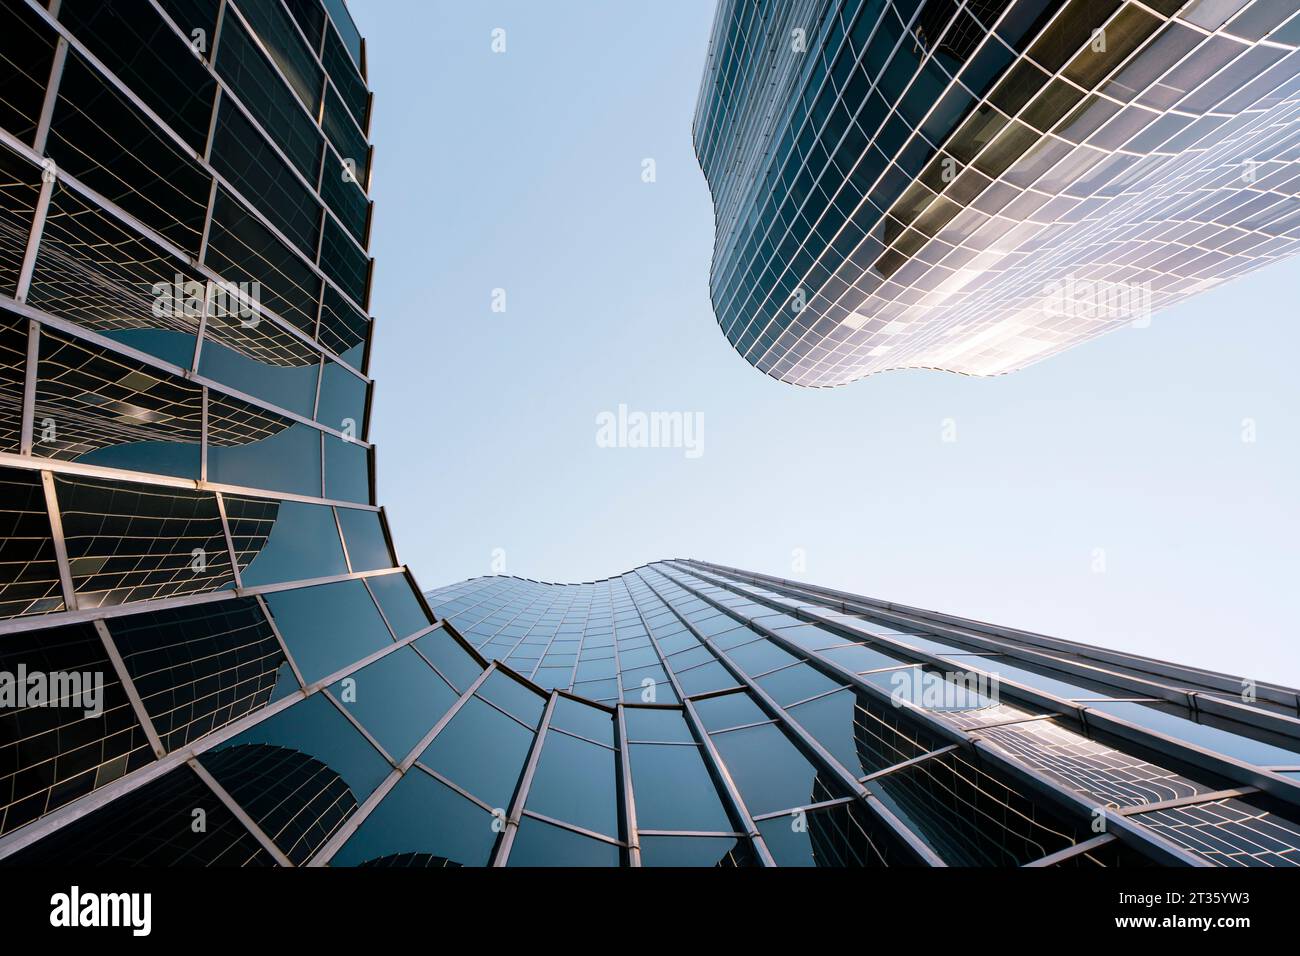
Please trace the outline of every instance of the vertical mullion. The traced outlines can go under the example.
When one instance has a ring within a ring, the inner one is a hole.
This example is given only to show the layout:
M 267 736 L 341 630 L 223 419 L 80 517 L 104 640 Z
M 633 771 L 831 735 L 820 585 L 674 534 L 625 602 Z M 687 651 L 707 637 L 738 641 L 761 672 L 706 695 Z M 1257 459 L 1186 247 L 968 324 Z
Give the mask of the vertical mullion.
M 229 793 L 196 758 L 191 758 L 186 763 L 214 795 L 254 837 L 267 853 L 271 855 L 280 866 L 292 867 L 294 865 L 263 829 L 238 803 Z
M 398 782 L 414 765 L 420 755 L 447 725 L 495 669 L 495 663 L 491 663 L 484 670 L 466 689 L 435 724 L 433 728 L 422 738 L 370 796 L 335 832 L 310 860 L 307 865 L 311 867 L 325 866 Z
M 166 751 L 131 676 L 106 624 L 103 619 L 95 619 L 93 625 L 104 647 L 107 656 L 127 696 L 136 717 L 157 758 L 165 757 Z
M 688 724 L 704 757 L 711 776 L 722 792 L 733 820 L 739 822 L 740 828 L 749 838 L 762 866 L 777 866 L 739 791 L 726 768 L 695 709 L 683 692 L 674 672 L 667 662 L 638 602 L 629 589 L 634 608 L 657 654 L 670 683 L 678 697 Z M 656 592 L 650 589 L 662 603 L 680 618 L 675 609 Z M 635 574 L 648 589 L 649 587 L 637 570 Z
M 641 859 L 634 790 L 631 774 L 630 757 L 623 704 L 618 702 L 615 711 L 620 777 L 622 792 L 624 837 L 628 847 L 629 866 L 634 867 L 641 867 Z
M 495 867 L 504 867 L 507 862 L 533 780 L 544 742 L 558 697 L 558 692 L 553 689 L 536 733 L 502 832 L 500 836 L 490 866 Z
M 53 543 L 63 591 L 65 610 L 77 610 L 77 601 L 72 579 L 54 480 L 53 473 L 49 471 L 41 471 L 41 475 Z
M 35 319 L 30 319 L 28 325 L 28 337 L 23 396 L 22 416 L 20 429 L 20 454 L 30 456 L 33 452 L 34 423 L 41 326 Z
M 232 568 L 232 575 L 236 591 L 242 590 L 242 577 L 237 555 L 222 492 L 216 491 L 215 497 L 221 522 L 227 550 Z M 205 402 L 204 422 L 206 434 L 206 404 Z
M 39 154 L 44 155 L 58 93 L 58 89 L 65 65 L 69 47 L 67 40 L 61 35 L 56 44 L 44 101 L 33 140 L 33 148 Z
M 820 769 L 832 775 L 876 819 L 882 822 L 912 850 L 919 860 L 931 866 L 946 866 L 941 858 L 930 849 L 920 837 L 900 820 L 848 770 L 826 750 L 822 744 L 788 714 L 763 688 L 759 686 L 720 649 L 700 632 L 674 607 L 674 614 L 747 690 Z M 678 587 L 747 627 L 749 623 L 739 618 L 731 611 L 691 587 L 674 580 Z M 663 600 L 667 601 L 648 580 L 647 585 Z
M 33 218 L 15 290 L 14 299 L 20 303 L 25 303 L 29 292 L 41 241 L 57 176 L 52 167 L 44 167 L 42 171 L 42 182 L 33 214 Z

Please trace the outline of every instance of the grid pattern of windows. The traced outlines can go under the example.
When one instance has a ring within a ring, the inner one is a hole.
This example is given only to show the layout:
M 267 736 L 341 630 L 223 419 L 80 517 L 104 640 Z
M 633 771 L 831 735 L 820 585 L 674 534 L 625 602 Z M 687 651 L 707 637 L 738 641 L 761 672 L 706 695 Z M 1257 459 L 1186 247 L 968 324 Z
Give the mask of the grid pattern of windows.
M 0 11 L 0 499 L 0 858 L 143 863 L 274 864 L 306 862 L 383 779 L 394 730 L 362 727 L 349 708 L 375 724 L 378 701 L 400 692 L 428 702 L 430 726 L 457 695 L 411 645 L 434 625 L 410 576 L 396 563 L 382 512 L 373 501 L 368 433 L 369 107 L 364 46 L 343 4 L 304 0 L 170 0 L 132 4 L 15 0 Z M 209 814 L 205 838 L 190 829 L 195 808 Z M 30 824 L 40 819 L 52 835 L 33 843 Z M 329 728 L 328 741 L 311 743 L 312 727 Z M 412 664 L 424 669 L 425 685 L 412 685 Z M 328 692 L 312 684 L 325 675 L 338 682 Z
M 1274 771 L 1300 760 L 1300 736 L 1279 733 L 1256 708 L 1238 708 L 1233 721 L 1217 721 L 1186 706 L 1187 694 L 1209 691 L 1211 684 L 1183 683 L 1176 708 L 1161 683 L 1135 659 L 1119 672 L 1088 657 L 1096 650 L 1044 639 L 1051 646 L 941 624 L 930 614 L 873 613 L 870 600 L 780 582 L 697 562 L 669 561 L 588 584 L 562 585 L 505 577 L 478 578 L 427 593 L 433 612 L 497 667 L 527 678 L 569 708 L 572 694 L 613 709 L 615 732 L 625 737 L 633 810 L 622 831 L 636 823 L 637 863 L 644 865 L 660 831 L 703 833 L 729 825 L 753 844 L 744 858 L 775 865 L 877 865 L 942 862 L 955 865 L 1065 865 L 1080 844 L 1080 863 L 1110 865 L 1168 862 L 1167 845 L 1211 862 L 1292 865 L 1300 842 L 1286 833 L 1300 813 L 1299 795 Z M 1230 788 L 1269 809 L 1213 811 L 1222 825 L 1210 836 L 1180 825 L 1192 808 L 1217 806 Z M 519 736 L 506 778 L 519 773 L 526 817 L 540 773 L 529 755 L 557 752 Z M 602 774 L 594 743 L 623 749 L 605 730 L 584 729 L 594 749 L 571 770 L 566 804 L 578 803 L 587 773 Z M 1262 775 L 1225 778 L 1223 765 L 1196 757 L 1209 741 L 1226 756 L 1250 756 Z M 1124 818 L 1117 848 L 1092 851 L 1097 813 Z M 1273 687 L 1268 692 L 1295 724 L 1296 691 Z M 1122 728 L 1107 721 L 1116 705 L 1131 706 Z M 446 855 L 447 847 L 435 841 L 406 850 Z M 1235 839 L 1234 851 L 1206 852 Z
M 722 0 L 716 21 L 693 129 L 697 153 L 713 193 L 718 227 L 710 289 L 720 326 L 739 353 L 766 374 L 799 385 L 831 387 L 889 368 L 934 368 L 981 376 L 1014 371 L 1300 249 L 1300 176 L 1292 159 L 1300 134 L 1300 15 L 1292 4 L 1246 0 L 1210 3 L 1173 0 L 810 0 L 799 2 Z

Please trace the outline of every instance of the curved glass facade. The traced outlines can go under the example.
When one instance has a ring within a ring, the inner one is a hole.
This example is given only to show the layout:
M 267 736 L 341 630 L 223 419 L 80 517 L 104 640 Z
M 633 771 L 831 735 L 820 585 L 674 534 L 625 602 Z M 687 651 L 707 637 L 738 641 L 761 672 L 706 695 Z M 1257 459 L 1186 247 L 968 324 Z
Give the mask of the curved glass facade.
M 796 2 L 721 0 L 693 128 L 697 154 L 713 194 L 717 229 L 710 291 L 721 330 L 746 361 L 779 380 L 807 386 L 834 386 L 889 368 L 929 368 L 988 376 L 1016 370 L 1296 251 L 1300 240 L 1300 206 L 1291 156 L 1300 138 L 1294 115 L 1300 99 L 1300 15 L 1293 4 L 1254 0 L 801 0 Z
M 562 586 L 494 576 L 422 594 L 394 553 L 384 514 L 375 502 L 368 428 L 369 160 L 365 47 L 338 1 L 176 0 L 131 4 L 14 2 L 0 14 L 0 489 L 0 861 L 6 864 L 282 865 L 924 865 L 1293 864 L 1300 861 L 1300 700 L 1294 690 L 1169 665 L 697 562 L 666 560 L 601 582 Z

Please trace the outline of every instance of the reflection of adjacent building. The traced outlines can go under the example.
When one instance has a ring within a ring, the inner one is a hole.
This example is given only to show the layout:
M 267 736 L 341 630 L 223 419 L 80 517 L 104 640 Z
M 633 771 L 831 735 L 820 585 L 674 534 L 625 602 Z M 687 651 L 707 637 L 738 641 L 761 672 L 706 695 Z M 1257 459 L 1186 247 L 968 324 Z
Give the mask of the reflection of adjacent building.
M 932 368 L 985 376 L 1013 371 L 1119 327 L 1149 321 L 1151 312 L 1297 252 L 1300 218 L 1291 153 L 1299 135 L 1292 117 L 1300 89 L 1300 18 L 1294 5 L 1257 0 L 1138 2 L 1007 0 L 968 3 L 750 2 L 721 0 L 694 122 L 695 149 L 713 194 L 717 224 L 711 293 L 719 325 L 737 351 L 767 375 L 803 386 L 835 386 L 887 368 Z
M 187 770 L 158 773 L 199 743 L 302 692 L 302 674 L 318 665 L 312 634 L 331 621 L 312 617 L 310 604 L 329 609 L 338 627 L 355 627 L 334 651 L 352 662 L 379 637 L 389 642 L 430 625 L 413 585 L 396 562 L 373 493 L 367 422 L 369 109 L 361 40 L 341 4 L 225 3 L 107 5 L 79 0 L 50 5 L 20 0 L 0 10 L 0 314 L 0 521 L 0 652 L 5 670 L 73 668 L 104 675 L 105 716 L 90 722 L 77 707 L 0 710 L 0 839 L 12 853 L 12 837 L 105 802 L 139 771 L 185 793 L 210 787 Z M 165 813 L 142 826 L 167 826 Z

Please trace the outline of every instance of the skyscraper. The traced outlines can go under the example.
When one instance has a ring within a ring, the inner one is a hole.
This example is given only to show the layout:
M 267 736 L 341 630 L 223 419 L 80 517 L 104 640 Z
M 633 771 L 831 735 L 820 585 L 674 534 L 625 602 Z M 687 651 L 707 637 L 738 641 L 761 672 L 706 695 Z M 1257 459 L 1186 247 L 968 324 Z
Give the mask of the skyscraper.
M 1300 239 L 1300 182 L 1290 159 L 1300 138 L 1300 16 L 1294 4 L 1257 0 L 808 0 L 799 2 L 720 0 L 694 126 L 695 148 L 713 194 L 717 227 L 710 290 L 719 325 L 738 352 L 767 375 L 803 386 L 833 386 L 890 368 L 931 368 L 977 375 L 1008 373 L 1121 326 L 1149 321 L 1151 312 L 1296 252 Z
M 304 860 L 326 819 L 346 812 L 351 791 L 337 771 L 295 749 L 252 743 L 198 764 L 194 748 L 271 714 L 328 675 L 431 627 L 419 594 L 392 553 L 382 512 L 374 505 L 368 418 L 370 104 L 363 43 L 341 0 L 167 0 L 112 5 L 93 0 L 6 1 L 0 9 L 0 460 L 4 525 L 0 559 L 0 838 L 5 856 L 93 805 L 122 813 L 140 793 L 159 803 L 101 851 L 104 859 L 210 862 Z M 297 810 L 265 826 L 287 842 L 272 853 L 250 833 L 236 804 L 257 782 L 301 789 L 312 822 L 292 842 L 281 834 L 306 818 Z M 172 798 L 204 817 L 188 837 L 166 811 Z M 333 727 L 326 713 L 315 730 L 348 747 Z
M 338 0 L 174 0 L 107 5 L 94 0 L 11 0 L 0 9 L 0 487 L 0 860 L 6 864 L 361 865 L 862 865 L 1293 864 L 1300 861 L 1298 692 L 691 561 L 662 561 L 604 581 L 570 586 L 484 577 L 422 595 L 395 554 L 373 491 L 374 450 L 369 443 L 369 114 L 365 46 Z

